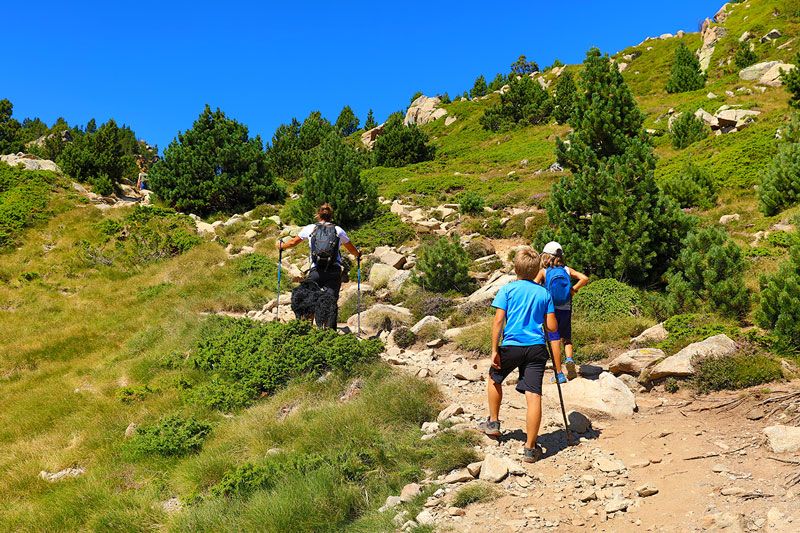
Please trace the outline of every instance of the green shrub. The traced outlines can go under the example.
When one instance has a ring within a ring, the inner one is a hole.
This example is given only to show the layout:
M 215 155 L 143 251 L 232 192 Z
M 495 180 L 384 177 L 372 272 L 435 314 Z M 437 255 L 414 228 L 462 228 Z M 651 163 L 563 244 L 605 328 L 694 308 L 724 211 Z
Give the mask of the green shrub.
M 619 317 L 639 315 L 641 308 L 641 300 L 637 291 L 633 288 L 623 283 L 613 279 L 601 279 L 588 284 L 574 297 L 573 306 L 575 314 L 586 318 L 591 321 L 604 321 Z
M 786 208 L 800 203 L 800 143 L 785 143 L 780 146 L 779 151 L 764 179 L 759 190 L 760 209 L 766 215 L 771 216 Z
M 213 112 L 208 105 L 194 123 L 191 129 L 178 135 L 165 150 L 163 159 L 156 163 L 151 170 L 149 177 L 154 192 L 170 206 L 184 212 L 192 212 L 202 216 L 218 212 L 245 211 L 263 203 L 282 199 L 285 194 L 272 173 L 260 137 L 250 138 L 246 126 L 228 117 L 219 109 Z
M 411 226 L 402 221 L 399 216 L 383 209 L 371 220 L 348 232 L 349 237 L 362 251 L 369 253 L 379 246 L 389 246 L 398 247 L 415 238 L 416 234 Z
M 672 124 L 670 133 L 673 147 L 677 149 L 683 149 L 694 143 L 706 138 L 710 131 L 708 127 L 702 120 L 691 113 L 683 112 Z
M 547 91 L 537 82 L 526 76 L 521 77 L 523 78 L 511 80 L 509 90 L 502 94 L 500 103 L 486 110 L 486 111 L 479 121 L 484 129 L 494 131 L 505 131 L 519 127 L 546 123 L 549 119 L 553 109 L 553 102 Z
M 330 465 L 331 461 L 318 454 L 301 455 L 293 454 L 258 465 L 247 463 L 225 473 L 222 479 L 209 490 L 213 496 L 235 496 L 242 497 L 257 489 L 267 489 L 272 487 L 284 477 L 303 475 L 326 464 Z
M 156 391 L 148 385 L 141 385 L 143 386 L 131 387 L 123 387 L 117 391 L 116 395 L 119 400 L 124 403 L 130 403 L 143 401 L 149 395 Z
M 733 355 L 735 356 L 710 358 L 701 362 L 698 366 L 694 382 L 700 392 L 705 393 L 722 390 L 735 390 L 754 386 L 782 379 L 781 365 L 776 359 L 762 355 Z
M 479 75 L 476 79 L 472 88 L 470 91 L 470 98 L 476 98 L 481 97 L 486 95 L 488 91 L 487 81 L 483 75 Z
M 17 168 L 13 168 L 0 161 L 0 249 L 14 245 L 22 230 L 47 217 L 47 207 L 57 180 L 56 174 L 45 171 L 28 171 Z
M 474 448 L 479 440 L 474 432 L 463 432 L 447 431 L 439 434 L 428 442 L 428 446 L 422 450 L 423 455 L 422 462 L 423 466 L 431 470 L 436 474 L 443 474 L 458 468 L 462 468 L 480 459 Z
M 474 238 L 471 241 L 465 245 L 465 249 L 469 257 L 474 260 L 483 257 L 494 254 L 495 250 L 494 246 L 486 239 L 482 237 Z
M 240 287 L 245 290 L 257 288 L 267 288 L 274 289 L 277 277 L 277 266 L 276 261 L 260 253 L 252 253 L 239 258 L 234 262 L 235 268 L 240 277 Z
M 388 118 L 384 127 L 384 133 L 377 138 L 373 150 L 375 165 L 387 167 L 400 167 L 433 159 L 435 154 L 435 147 L 428 145 L 428 136 L 414 124 L 407 126 L 403 124 L 404 116 L 398 112 Z
M 229 409 L 246 405 L 262 392 L 271 393 L 288 383 L 291 379 L 308 374 L 317 374 L 329 370 L 351 371 L 357 364 L 375 359 L 382 350 L 381 342 L 375 340 L 359 341 L 354 335 L 340 335 L 334 330 L 313 328 L 308 321 L 295 321 L 287 324 L 275 323 L 262 324 L 247 320 L 214 317 L 205 323 L 190 359 L 195 368 L 214 374 L 219 382 L 200 391 L 208 397 L 211 391 Z
M 349 105 L 345 105 L 342 109 L 333 127 L 344 137 L 346 137 L 356 132 L 359 128 L 359 120 Z
M 734 333 L 732 328 L 714 321 L 712 316 L 701 314 L 677 314 L 664 321 L 664 327 L 668 333 L 668 338 L 657 345 L 667 353 L 674 353 L 688 345 L 718 334 L 724 333 L 729 335 Z
M 573 76 L 569 71 L 562 73 L 555 85 L 553 97 L 554 108 L 553 111 L 553 116 L 559 124 L 565 124 L 568 122 L 572 112 L 577 91 Z
M 781 79 L 787 90 L 791 95 L 789 103 L 791 107 L 800 109 L 800 69 L 796 68 L 789 71 L 782 72 Z M 800 53 L 798 53 L 794 62 L 795 65 L 800 65 Z
M 662 189 L 664 193 L 672 198 L 683 208 L 697 207 L 705 209 L 709 209 L 717 203 L 718 186 L 709 172 L 689 161 L 680 174 L 673 175 L 662 183 Z
M 704 304 L 708 304 L 716 311 L 730 317 L 742 317 L 748 313 L 750 302 L 750 295 L 744 282 L 745 265 L 740 248 L 729 239 L 726 232 L 717 228 L 708 228 L 689 234 L 683 243 L 682 250 L 667 275 L 668 280 L 667 291 L 676 309 L 681 310 L 694 309 Z
M 185 418 L 178 415 L 171 415 L 163 418 L 156 424 L 137 428 L 136 433 L 130 442 L 131 448 L 135 453 L 143 455 L 148 454 L 156 454 L 164 456 L 180 456 L 199 450 L 204 440 L 212 430 L 210 424 L 191 418 Z
M 477 481 L 465 485 L 456 492 L 451 503 L 454 507 L 463 508 L 473 503 L 489 501 L 497 497 L 497 492 L 495 488 L 487 483 Z
M 433 243 L 426 244 L 421 247 L 416 267 L 416 273 L 413 279 L 424 288 L 436 292 L 442 292 L 455 291 L 460 292 L 468 290 L 473 285 L 468 273 L 469 267 L 471 262 L 466 252 L 457 239 L 452 239 L 441 237 Z
M 740 42 L 739 46 L 734 57 L 734 62 L 738 70 L 739 69 L 743 69 L 758 62 L 758 56 L 751 47 L 750 43 L 744 41 Z
M 782 248 L 790 248 L 794 244 L 797 239 L 796 235 L 788 232 L 782 231 L 776 231 L 770 233 L 765 240 L 770 244 L 777 247 Z
M 778 341 L 778 348 L 784 351 L 797 352 L 800 345 L 800 297 L 800 244 L 795 236 L 796 241 L 790 250 L 790 258 L 781 265 L 777 273 L 771 276 L 763 276 L 760 281 L 761 289 L 760 306 L 756 315 L 757 320 L 762 327 L 772 329 Z
M 682 42 L 675 52 L 674 60 L 671 69 L 670 77 L 666 86 L 667 93 L 678 93 L 697 90 L 705 86 L 706 77 L 701 71 L 699 61 L 695 54 L 690 51 Z
M 677 379 L 673 377 L 669 377 L 665 380 L 664 387 L 665 391 L 672 394 L 676 393 L 680 390 L 680 385 Z
M 395 343 L 399 347 L 405 349 L 413 345 L 416 341 L 416 336 L 411 330 L 411 329 L 405 326 L 403 326 L 394 330 L 393 336 Z
M 463 214 L 479 214 L 484 212 L 484 198 L 477 193 L 470 191 L 460 195 L 459 200 L 459 211 Z

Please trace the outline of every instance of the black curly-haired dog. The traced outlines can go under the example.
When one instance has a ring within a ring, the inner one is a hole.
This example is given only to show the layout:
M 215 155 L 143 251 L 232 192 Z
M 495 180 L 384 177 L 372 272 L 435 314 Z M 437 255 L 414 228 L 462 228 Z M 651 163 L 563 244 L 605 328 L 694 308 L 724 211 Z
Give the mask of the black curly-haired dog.
M 336 295 L 329 289 L 320 287 L 316 282 L 308 280 L 304 280 L 292 291 L 291 302 L 291 308 L 297 319 L 305 319 L 310 320 L 314 319 L 318 327 L 327 327 L 336 328 L 338 310 L 337 299 Z

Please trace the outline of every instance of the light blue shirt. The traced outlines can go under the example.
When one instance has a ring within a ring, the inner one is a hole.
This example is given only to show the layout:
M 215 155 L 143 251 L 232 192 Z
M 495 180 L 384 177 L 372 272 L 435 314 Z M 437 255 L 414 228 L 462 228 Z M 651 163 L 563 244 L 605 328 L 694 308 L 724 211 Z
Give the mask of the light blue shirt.
M 504 310 L 506 314 L 506 323 L 503 333 L 503 340 L 500 346 L 521 346 L 544 345 L 545 341 L 542 327 L 547 313 L 555 313 L 552 298 L 545 288 L 529 280 L 518 280 L 503 286 L 496 295 L 492 303 L 492 307 Z

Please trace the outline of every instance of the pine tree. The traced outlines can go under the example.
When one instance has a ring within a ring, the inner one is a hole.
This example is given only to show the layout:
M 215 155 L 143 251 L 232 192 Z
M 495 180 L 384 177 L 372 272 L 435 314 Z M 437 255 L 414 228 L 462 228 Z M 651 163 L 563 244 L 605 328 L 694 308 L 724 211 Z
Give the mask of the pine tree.
M 428 144 L 428 136 L 413 123 L 406 127 L 403 123 L 403 114 L 394 112 L 386 121 L 383 135 L 378 137 L 373 148 L 374 159 L 376 166 L 399 167 L 433 159 L 436 150 Z
M 539 65 L 534 61 L 528 61 L 525 55 L 520 55 L 516 62 L 511 64 L 511 73 L 518 76 L 526 76 L 535 72 L 539 72 Z
M 793 245 L 790 249 L 790 258 L 780 266 L 778 272 L 771 276 L 764 276 L 761 280 L 761 288 L 760 307 L 757 312 L 756 319 L 762 327 L 772 329 L 779 342 L 778 348 L 786 351 L 797 352 L 800 342 L 800 305 L 796 305 L 800 298 L 800 239 L 795 235 Z
M 468 273 L 471 262 L 467 253 L 456 238 L 442 237 L 432 243 L 426 244 L 421 248 L 416 268 L 417 272 L 414 277 L 414 281 L 428 290 L 436 292 L 463 291 L 469 289 L 472 282 Z
M 689 234 L 682 244 L 680 253 L 668 274 L 667 292 L 675 310 L 691 311 L 708 303 L 713 310 L 730 317 L 744 317 L 749 310 L 750 295 L 744 282 L 745 263 L 740 248 L 728 238 L 727 233 L 717 228 L 707 228 Z
M 358 119 L 350 106 L 346 105 L 341 111 L 335 123 L 335 128 L 342 136 L 346 137 L 356 132 L 359 128 L 359 119 Z
M 507 82 L 507 78 L 499 72 L 488 86 L 489 91 L 496 91 L 501 89 Z
M 364 126 L 366 130 L 369 130 L 374 128 L 378 125 L 374 117 L 373 109 L 369 109 L 365 122 Z
M 560 162 L 573 171 L 554 185 L 547 209 L 549 221 L 554 230 L 546 230 L 537 239 L 537 243 L 552 238 L 559 241 L 567 252 L 571 264 L 600 277 L 622 279 L 634 284 L 643 285 L 658 280 L 678 251 L 681 239 L 687 232 L 690 223 L 675 203 L 660 191 L 654 179 L 655 160 L 652 147 L 648 142 L 642 129 L 644 117 L 615 65 L 595 48 L 587 54 L 573 111 L 569 123 L 574 129 L 566 142 L 558 140 L 556 150 Z
M 800 110 L 800 53 L 797 54 L 794 64 L 797 66 L 789 71 L 782 72 L 781 78 L 786 88 L 789 92 L 791 96 L 790 97 L 789 105 Z
M 554 105 L 553 110 L 553 116 L 559 124 L 564 124 L 568 122 L 572 112 L 576 95 L 576 88 L 572 74 L 569 72 L 564 72 L 559 78 L 554 89 L 553 98 Z
M 662 186 L 663 192 L 672 198 L 683 208 L 697 207 L 708 210 L 716 204 L 718 192 L 718 187 L 711 173 L 689 161 L 680 173 L 671 176 L 663 181 Z
M 765 176 L 759 191 L 760 210 L 767 216 L 772 216 L 786 208 L 800 203 L 800 143 L 784 143 L 779 147 L 779 151 L 773 162 L 772 166 Z
M 21 125 L 17 120 L 12 117 L 13 111 L 13 105 L 11 101 L 3 98 L 0 102 L 0 154 L 16 153 L 22 149 L 21 143 L 17 139 Z
M 706 77 L 701 70 L 698 59 L 682 42 L 676 50 L 669 80 L 666 86 L 667 93 L 678 93 L 691 91 L 700 89 L 705 86 Z
M 710 131 L 708 127 L 702 120 L 691 113 L 683 113 L 673 122 L 670 133 L 673 147 L 677 149 L 683 149 L 694 143 L 704 139 L 709 135 Z
M 486 95 L 488 91 L 487 82 L 486 84 L 485 76 L 481 75 L 476 78 L 473 87 L 470 92 L 470 97 L 473 98 L 481 97 Z
M 300 146 L 300 133 L 301 123 L 295 118 L 288 124 L 281 124 L 273 134 L 272 141 L 266 152 L 272 173 L 288 181 L 295 181 L 301 178 L 303 170 L 302 150 Z
M 364 156 L 354 148 L 344 142 L 339 135 L 329 134 L 321 143 L 318 158 L 303 182 L 303 194 L 298 203 L 296 217 L 298 223 L 309 223 L 314 220 L 314 215 L 321 204 L 330 203 L 336 215 L 336 220 L 340 225 L 352 227 L 373 217 L 378 207 L 376 187 L 366 178 L 360 175 L 365 166 Z
M 218 212 L 245 211 L 261 203 L 282 199 L 285 193 L 277 183 L 271 171 L 260 137 L 250 138 L 247 126 L 227 117 L 221 110 L 212 111 L 208 104 L 190 129 L 178 135 L 164 152 L 164 158 L 154 165 L 149 176 L 154 191 L 169 205 L 179 210 L 204 215 Z
M 542 88 L 540 84 L 526 76 L 510 82 L 509 90 L 502 95 L 500 104 L 493 106 L 486 111 L 480 122 L 485 129 L 496 131 L 504 131 L 520 126 L 526 126 L 546 123 L 552 112 L 553 102 L 546 90 Z
M 758 56 L 747 41 L 739 43 L 739 47 L 734 57 L 734 62 L 738 69 L 743 69 L 758 62 Z

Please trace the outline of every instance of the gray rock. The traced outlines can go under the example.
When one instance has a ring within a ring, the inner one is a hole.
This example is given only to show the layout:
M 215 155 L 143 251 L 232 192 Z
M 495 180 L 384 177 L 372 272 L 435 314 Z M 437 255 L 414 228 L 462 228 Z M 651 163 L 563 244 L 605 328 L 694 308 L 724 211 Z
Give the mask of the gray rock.
M 429 97 L 421 95 L 411 103 L 406 113 L 403 124 L 407 126 L 411 124 L 423 125 L 447 115 L 446 109 L 439 108 L 440 100 L 438 97 Z
M 498 270 L 493 277 L 491 277 L 487 283 L 467 297 L 467 302 L 472 303 L 482 302 L 493 299 L 501 287 L 517 279 L 515 274 L 504 274 Z
M 624 418 L 632 416 L 637 407 L 634 395 L 624 383 L 610 373 L 604 371 L 595 381 L 579 377 L 561 386 L 564 393 L 565 404 L 570 408 L 591 416 L 618 418 Z
M 665 353 L 662 350 L 653 348 L 639 348 L 621 354 L 614 359 L 609 364 L 609 371 L 615 375 L 624 374 L 629 374 L 638 375 L 645 369 L 656 364 L 656 362 L 665 357 Z
M 463 468 L 449 473 L 444 479 L 444 482 L 448 484 L 463 483 L 468 481 L 472 481 L 475 477 L 465 468 Z
M 631 340 L 632 347 L 641 347 L 645 345 L 660 342 L 666 339 L 668 335 L 668 333 L 662 322 L 645 330 L 639 335 Z
M 783 425 L 775 425 L 764 428 L 763 432 L 767 438 L 769 448 L 776 453 L 791 453 L 800 451 L 800 427 L 787 426 Z
M 474 462 L 467 465 L 467 469 L 473 477 L 478 477 L 480 474 L 482 466 L 482 462 Z
M 464 413 L 464 410 L 462 406 L 457 404 L 451 404 L 444 409 L 438 414 L 437 419 L 438 422 L 442 422 L 450 418 Z
M 637 393 L 645 392 L 647 390 L 636 378 L 629 374 L 620 374 L 619 378 L 632 392 Z M 646 376 L 646 370 L 645 373 Z
M 737 350 L 736 344 L 726 334 L 720 334 L 708 338 L 703 341 L 691 344 L 678 352 L 678 353 L 663 360 L 649 371 L 649 380 L 656 380 L 668 377 L 691 377 L 694 373 L 693 365 L 709 357 L 719 357 L 733 355 Z
M 415 483 L 411 483 L 404 486 L 399 497 L 402 503 L 406 503 L 410 502 L 420 494 L 421 494 L 421 488 L 419 484 Z
M 421 525 L 433 525 L 435 522 L 434 516 L 432 514 L 429 510 L 425 509 L 419 513 L 416 517 L 416 522 Z
M 592 427 L 591 420 L 585 415 L 578 411 L 570 411 L 567 416 L 570 430 L 576 433 L 586 433 L 590 431 Z
M 392 328 L 402 325 L 409 325 L 413 319 L 411 311 L 403 307 L 384 304 L 376 304 L 361 313 L 361 322 L 362 330 L 365 334 L 370 335 L 377 333 L 378 329 L 388 324 Z M 347 324 L 351 331 L 355 331 L 357 326 L 358 317 L 357 314 L 348 318 Z
M 385 504 L 379 508 L 379 512 L 384 512 L 395 507 L 396 507 L 402 503 L 401 497 L 392 495 L 387 497 Z
M 21 153 L 13 154 L 0 155 L 0 161 L 4 162 L 10 166 L 14 167 L 21 165 L 24 170 L 45 170 L 61 174 L 61 170 L 56 163 L 50 160 L 36 158 L 35 156 L 25 154 L 20 152 Z
M 369 283 L 376 287 L 387 286 L 390 279 L 391 279 L 400 271 L 392 266 L 381 263 L 374 263 L 370 269 L 368 279 Z
M 626 470 L 626 465 L 620 460 L 604 455 L 599 455 L 594 461 L 593 466 L 599 470 L 605 473 L 618 472 L 622 472 Z
M 413 326 L 412 325 L 411 330 L 414 334 L 418 334 L 425 328 L 437 328 L 444 332 L 444 324 L 441 319 L 437 317 L 428 315 L 424 317 Z
M 371 255 L 377 258 L 382 263 L 397 269 L 402 269 L 407 260 L 405 256 L 397 252 L 393 247 L 385 246 L 378 246 Z
M 507 477 L 508 473 L 508 466 L 505 459 L 492 455 L 487 455 L 482 464 L 479 476 L 479 479 L 497 484 Z
M 252 229 L 251 229 L 246 232 L 245 233 L 245 238 L 252 240 L 256 238 L 258 236 L 258 232 Z
M 85 469 L 81 467 L 69 467 L 58 472 L 52 473 L 45 471 L 40 471 L 39 476 L 42 479 L 49 482 L 57 482 L 66 479 L 79 477 L 85 474 Z
M 778 29 L 773 29 L 763 36 L 760 40 L 761 43 L 765 43 L 779 38 L 783 35 L 782 34 Z

